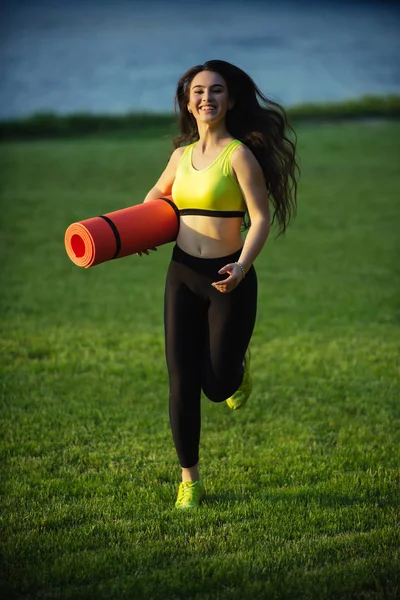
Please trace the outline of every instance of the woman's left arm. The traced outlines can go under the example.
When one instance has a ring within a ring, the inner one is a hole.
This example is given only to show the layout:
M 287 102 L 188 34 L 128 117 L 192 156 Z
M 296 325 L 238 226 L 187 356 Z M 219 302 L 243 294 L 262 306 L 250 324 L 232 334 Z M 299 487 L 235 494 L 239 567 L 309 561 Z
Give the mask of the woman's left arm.
M 232 168 L 236 176 L 244 197 L 250 217 L 251 225 L 245 240 L 241 254 L 238 261 L 243 267 L 246 274 L 250 268 L 266 242 L 270 229 L 270 214 L 268 194 L 263 172 L 257 160 L 252 152 L 246 146 L 242 146 L 232 155 Z
M 238 285 L 250 268 L 266 242 L 270 229 L 270 214 L 268 194 L 263 172 L 257 160 L 251 151 L 245 146 L 241 146 L 233 153 L 231 165 L 243 194 L 251 221 L 251 225 L 246 237 L 238 262 L 242 266 L 243 270 L 235 263 L 223 267 L 219 273 L 229 273 L 229 277 L 222 282 L 218 282 L 224 292 L 230 292 Z

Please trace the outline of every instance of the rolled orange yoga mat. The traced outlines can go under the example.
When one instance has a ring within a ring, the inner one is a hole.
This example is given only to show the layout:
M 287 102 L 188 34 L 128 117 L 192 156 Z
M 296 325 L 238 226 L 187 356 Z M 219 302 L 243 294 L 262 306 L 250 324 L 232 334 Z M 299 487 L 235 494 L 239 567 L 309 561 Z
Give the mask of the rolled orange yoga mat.
M 159 246 L 175 240 L 179 229 L 179 212 L 172 200 L 171 195 L 161 198 L 74 223 L 68 227 L 65 233 L 65 246 L 68 256 L 75 265 L 88 268 L 110 260 L 127 256 L 149 248 Z

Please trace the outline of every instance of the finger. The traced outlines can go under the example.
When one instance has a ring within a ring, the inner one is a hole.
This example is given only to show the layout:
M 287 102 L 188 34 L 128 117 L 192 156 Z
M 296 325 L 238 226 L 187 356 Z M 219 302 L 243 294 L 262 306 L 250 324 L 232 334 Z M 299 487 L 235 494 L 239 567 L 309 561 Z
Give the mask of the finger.
M 232 283 L 235 282 L 236 278 L 234 276 L 230 275 L 225 279 L 223 280 L 223 284 L 224 286 L 228 286 Z
M 235 275 L 236 276 L 231 276 L 226 279 L 223 281 L 223 285 L 230 291 L 239 285 L 240 281 L 240 279 Z
M 229 276 L 223 279 L 221 279 L 213 283 L 212 285 L 225 286 L 228 284 L 232 283 L 231 282 L 236 280 L 236 277 L 231 275 L 229 275 Z
M 236 282 L 232 283 L 234 284 L 220 286 L 216 286 L 216 289 L 221 292 L 224 293 L 229 293 L 233 291 L 238 285 L 238 283 Z
M 230 264 L 228 264 L 221 268 L 218 272 L 219 274 L 223 274 L 229 272 L 231 272 L 234 265 Z

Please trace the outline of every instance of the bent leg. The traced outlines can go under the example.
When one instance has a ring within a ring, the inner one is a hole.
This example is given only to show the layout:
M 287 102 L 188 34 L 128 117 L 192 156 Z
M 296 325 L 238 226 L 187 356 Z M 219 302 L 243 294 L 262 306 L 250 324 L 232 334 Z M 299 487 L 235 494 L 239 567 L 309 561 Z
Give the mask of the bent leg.
M 207 344 L 203 369 L 202 388 L 207 397 L 214 402 L 222 402 L 231 396 L 240 386 L 243 376 L 243 361 L 255 326 L 257 307 L 257 276 L 253 266 L 236 289 L 227 294 L 222 294 L 213 288 L 213 292 L 210 296 L 210 302 L 208 318 Z

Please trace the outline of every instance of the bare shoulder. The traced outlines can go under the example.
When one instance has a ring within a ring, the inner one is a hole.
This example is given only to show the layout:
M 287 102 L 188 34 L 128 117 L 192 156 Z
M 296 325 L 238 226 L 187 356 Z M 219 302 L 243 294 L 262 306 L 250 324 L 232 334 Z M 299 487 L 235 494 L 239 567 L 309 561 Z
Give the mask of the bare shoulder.
M 185 148 L 184 147 L 180 147 L 175 149 L 174 150 L 170 156 L 168 162 L 166 169 L 167 173 L 175 172 L 179 164 L 184 152 Z
M 172 154 L 173 155 L 181 157 L 184 152 L 186 148 L 186 146 L 182 146 L 175 149 Z
M 186 146 L 182 146 L 184 147 L 179 147 L 174 150 L 171 155 L 170 160 L 174 162 L 179 162 L 180 158 L 181 159 L 186 148 Z
M 251 150 L 244 144 L 241 144 L 233 151 L 231 159 L 231 166 L 235 173 L 242 171 L 258 172 L 262 170 L 256 158 Z
M 179 147 L 173 151 L 164 170 L 160 176 L 155 186 L 162 194 L 170 194 L 173 183 L 175 178 L 176 172 L 178 167 L 185 148 Z

